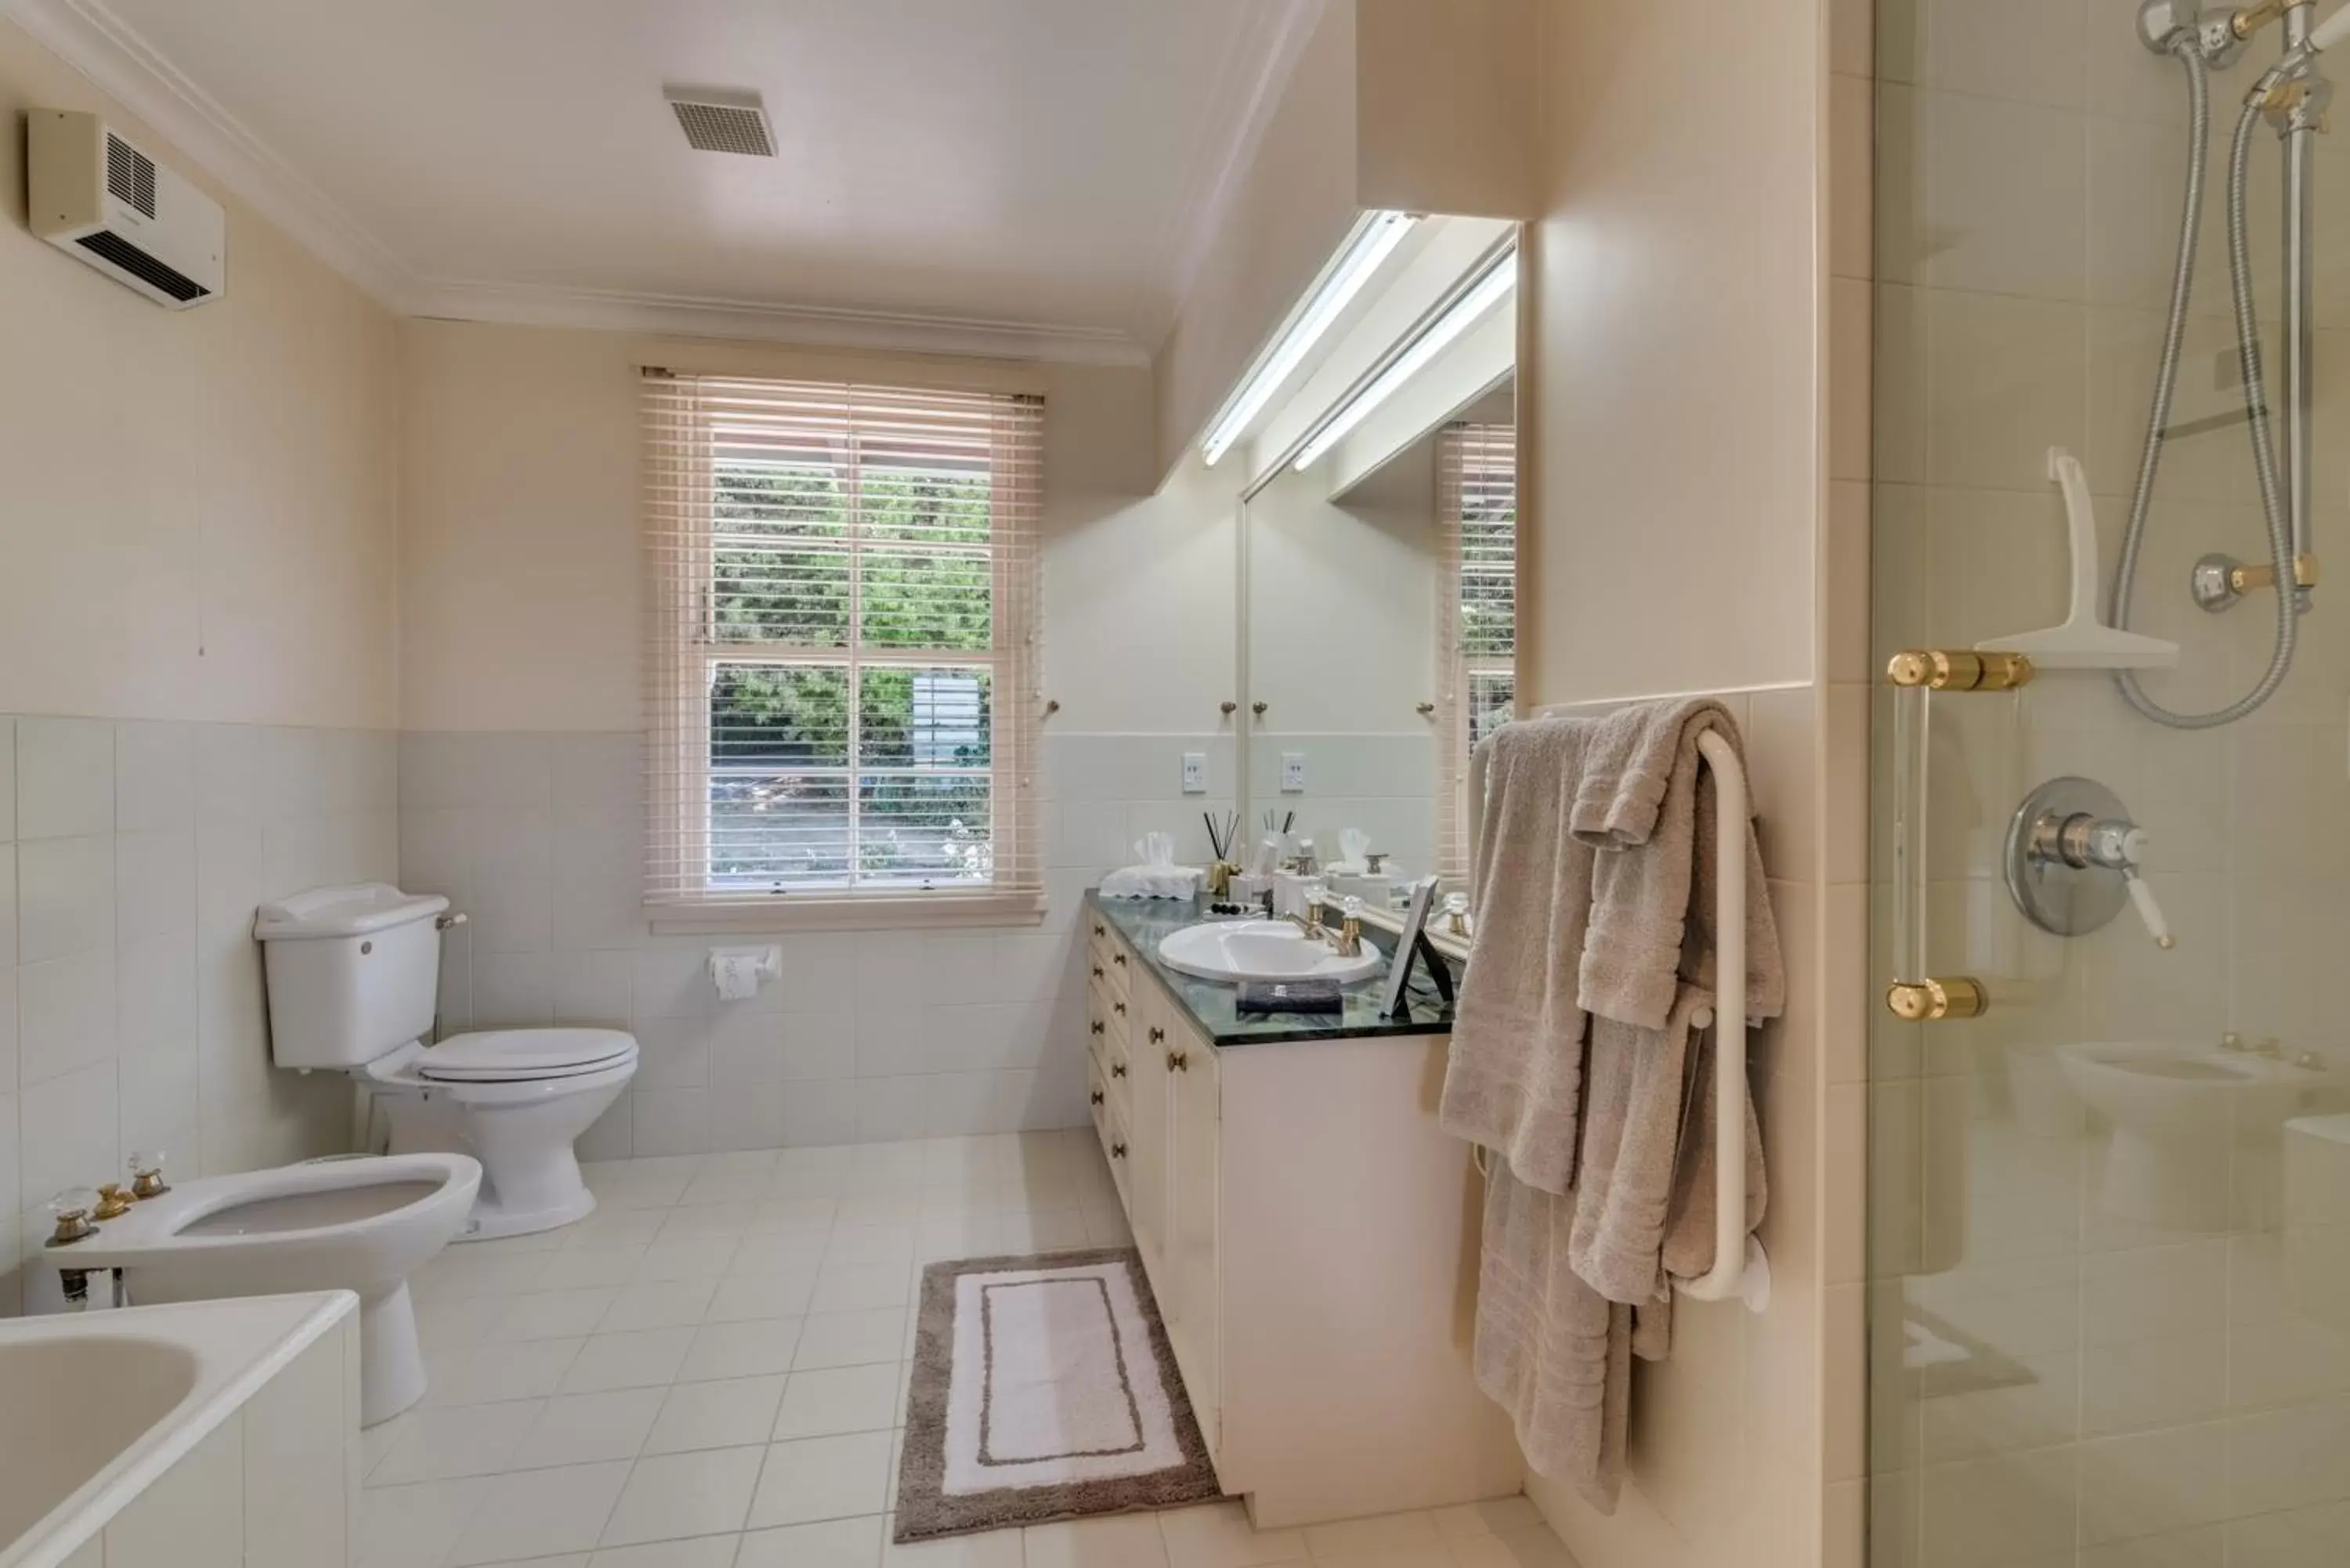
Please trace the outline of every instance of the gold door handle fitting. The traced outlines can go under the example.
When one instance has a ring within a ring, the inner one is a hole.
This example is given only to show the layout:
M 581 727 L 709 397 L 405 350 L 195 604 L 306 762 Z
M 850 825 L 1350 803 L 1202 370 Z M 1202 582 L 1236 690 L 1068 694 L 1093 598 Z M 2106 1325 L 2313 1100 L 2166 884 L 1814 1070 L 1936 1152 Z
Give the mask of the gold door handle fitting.
M 1922 687 L 1931 691 L 1990 691 L 2012 690 L 2028 684 L 2035 672 L 2031 659 L 2022 654 L 1940 649 L 1909 649 L 1895 654 L 1887 664 L 1887 678 L 1896 687 Z
M 1896 981 L 1889 986 L 1885 996 L 1889 1011 L 1905 1021 L 1920 1023 L 1980 1017 L 1988 1006 L 1988 994 L 1981 982 L 1970 978 L 1958 977 L 1944 979 L 1929 979 L 1918 982 Z

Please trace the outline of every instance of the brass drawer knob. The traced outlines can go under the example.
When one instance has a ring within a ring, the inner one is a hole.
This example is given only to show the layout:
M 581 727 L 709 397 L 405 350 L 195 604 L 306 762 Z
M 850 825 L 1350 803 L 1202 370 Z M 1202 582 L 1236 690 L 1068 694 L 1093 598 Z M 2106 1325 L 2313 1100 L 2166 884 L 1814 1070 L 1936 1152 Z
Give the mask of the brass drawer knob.
M 1115 1078 L 1125 1078 L 1128 1075 L 1128 1069 L 1125 1064 L 1116 1064 L 1111 1067 L 1111 1075 Z
M 1168 1066 L 1170 1071 L 1188 1072 L 1188 1053 L 1181 1051 L 1175 1051 L 1168 1054 L 1167 1058 Z
M 1123 1017 L 1128 1011 L 1125 1003 L 1121 1002 L 1112 1003 L 1114 1012 Z
M 1091 966 L 1091 973 L 1093 978 L 1099 979 L 1106 978 L 1104 970 L 1099 964 Z
M 1105 1102 L 1105 1093 L 1100 1090 L 1092 1090 L 1089 1096 L 1090 1104 L 1097 1106 L 1102 1106 Z
M 1165 1034 L 1163 1028 L 1157 1026 L 1151 1026 L 1149 1031 L 1149 1039 L 1153 1044 L 1160 1044 L 1164 1042 Z
M 1988 994 L 1980 981 L 1970 978 L 1955 977 L 1911 982 L 1897 981 L 1889 986 L 1886 994 L 1887 1008 L 1903 1021 L 1922 1023 L 1980 1017 L 1988 1006 Z
M 1112 963 L 1122 968 L 1127 965 L 1127 958 L 1122 952 L 1112 954 Z
M 1105 1024 L 1104 1021 L 1097 1019 L 1090 1022 L 1090 1032 L 1096 1035 L 1102 1035 L 1105 1032 Z
M 1101 938 L 1106 936 L 1106 928 L 1098 922 L 1093 925 L 1093 933 L 1095 937 Z
M 1127 1158 L 1127 1145 L 1122 1142 L 1112 1143 L 1110 1151 L 1112 1158 L 1122 1159 Z

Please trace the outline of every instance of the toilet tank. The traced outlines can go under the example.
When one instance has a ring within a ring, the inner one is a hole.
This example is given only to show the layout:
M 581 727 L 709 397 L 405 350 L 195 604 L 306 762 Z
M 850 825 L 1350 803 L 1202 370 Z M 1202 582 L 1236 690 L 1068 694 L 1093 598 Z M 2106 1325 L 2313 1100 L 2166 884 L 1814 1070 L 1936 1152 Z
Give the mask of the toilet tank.
M 255 932 L 264 948 L 273 1059 L 280 1067 L 351 1069 L 429 1034 L 435 1012 L 441 939 L 436 919 L 449 908 L 445 897 L 407 894 L 386 883 L 315 888 L 259 909 Z

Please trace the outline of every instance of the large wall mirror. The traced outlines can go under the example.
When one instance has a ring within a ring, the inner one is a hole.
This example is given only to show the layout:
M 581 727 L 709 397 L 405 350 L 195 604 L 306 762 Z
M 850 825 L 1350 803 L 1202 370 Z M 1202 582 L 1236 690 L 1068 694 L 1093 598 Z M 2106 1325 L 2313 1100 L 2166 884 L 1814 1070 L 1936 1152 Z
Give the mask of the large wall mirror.
M 1434 873 L 1464 887 L 1470 854 L 1464 793 L 1471 747 L 1514 710 L 1517 485 L 1513 311 L 1507 290 L 1495 294 L 1492 269 L 1514 265 L 1505 245 L 1478 258 L 1349 389 L 1355 399 L 1396 368 L 1374 413 L 1356 414 L 1342 439 L 1311 434 L 1349 414 L 1344 399 L 1299 425 L 1310 433 L 1267 468 L 1246 496 L 1242 534 L 1243 714 L 1242 788 L 1245 842 L 1278 835 L 1290 853 L 1309 848 L 1336 890 L 1365 894 L 1367 905 L 1402 900 L 1411 881 Z M 1482 283 L 1488 295 L 1472 320 L 1429 352 L 1423 340 Z

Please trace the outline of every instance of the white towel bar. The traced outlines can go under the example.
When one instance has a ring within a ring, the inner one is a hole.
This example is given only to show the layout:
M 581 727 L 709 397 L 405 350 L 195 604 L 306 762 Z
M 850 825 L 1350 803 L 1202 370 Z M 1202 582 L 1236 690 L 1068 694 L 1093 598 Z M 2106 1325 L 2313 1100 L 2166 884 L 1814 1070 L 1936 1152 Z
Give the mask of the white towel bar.
M 1698 1300 L 1741 1299 L 1754 1313 L 1766 1310 L 1771 1292 L 1768 1256 L 1745 1227 L 1747 1155 L 1745 1137 L 1750 1090 L 1744 1023 L 1733 1030 L 1726 1024 L 1718 1032 L 1714 1059 L 1716 1198 L 1716 1262 L 1707 1275 L 1675 1282 L 1679 1293 Z M 1743 999 L 1746 981 L 1746 844 L 1750 812 L 1747 779 L 1737 752 L 1722 735 L 1709 731 L 1699 737 L 1700 754 L 1715 774 L 1718 822 L 1717 988 Z M 1482 744 L 1471 754 L 1467 801 L 1471 844 L 1480 844 L 1487 755 Z M 1586 703 L 1537 710 L 1531 717 L 1595 716 L 1622 703 Z M 1691 1021 L 1700 1029 L 1716 1024 L 1712 1009 L 1700 1009 Z

